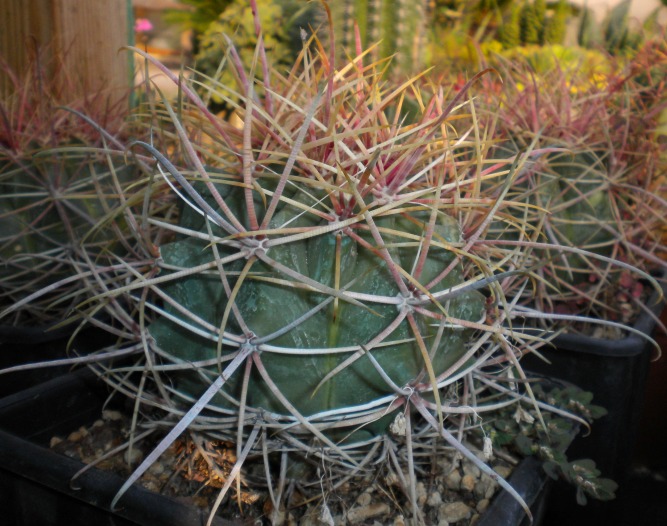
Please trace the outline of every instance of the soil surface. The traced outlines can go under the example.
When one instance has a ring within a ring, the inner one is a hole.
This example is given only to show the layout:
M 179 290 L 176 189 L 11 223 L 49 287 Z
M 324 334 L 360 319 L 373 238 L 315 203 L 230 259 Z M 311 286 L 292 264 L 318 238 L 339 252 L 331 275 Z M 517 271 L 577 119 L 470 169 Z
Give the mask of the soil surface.
M 334 488 L 329 486 L 324 477 L 319 494 L 303 490 L 297 481 L 288 482 L 284 490 L 283 506 L 276 510 L 261 477 L 254 477 L 251 472 L 263 470 L 263 466 L 253 466 L 250 460 L 239 485 L 233 484 L 217 514 L 227 519 L 239 519 L 242 524 L 269 524 L 303 526 L 365 525 L 396 526 L 411 523 L 412 510 L 403 490 L 404 484 L 400 479 L 407 476 L 379 466 L 371 475 L 352 479 Z M 437 457 L 425 455 L 416 465 L 419 481 L 414 489 L 423 524 L 443 526 L 467 526 L 475 523 L 499 490 L 498 485 L 469 461 L 461 459 L 454 450 L 439 449 Z M 236 448 L 232 443 L 202 442 L 198 446 L 190 439 L 175 442 L 140 479 L 140 484 L 149 490 L 175 498 L 181 502 L 210 509 L 236 460 Z M 130 432 L 131 419 L 119 411 L 106 410 L 92 425 L 75 430 L 66 437 L 52 437 L 51 449 L 126 478 L 157 442 L 159 437 L 152 435 L 129 448 L 113 453 L 127 443 Z M 508 455 L 503 459 L 496 457 L 489 461 L 497 473 L 507 479 L 518 460 Z

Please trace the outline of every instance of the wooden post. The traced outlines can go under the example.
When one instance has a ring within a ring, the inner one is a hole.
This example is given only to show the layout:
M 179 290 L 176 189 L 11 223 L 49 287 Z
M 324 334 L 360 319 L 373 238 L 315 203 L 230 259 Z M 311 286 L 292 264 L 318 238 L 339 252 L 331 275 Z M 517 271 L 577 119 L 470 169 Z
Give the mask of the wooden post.
M 64 103 L 92 93 L 104 92 L 113 98 L 126 96 L 131 80 L 129 51 L 118 51 L 123 46 L 127 45 L 130 28 L 128 18 L 128 0 L 0 0 L 0 55 L 14 72 L 21 76 L 29 68 L 36 49 L 40 50 L 41 63 L 48 75 L 54 77 Z M 6 96 L 12 88 L 4 72 L 0 72 L 0 94 Z

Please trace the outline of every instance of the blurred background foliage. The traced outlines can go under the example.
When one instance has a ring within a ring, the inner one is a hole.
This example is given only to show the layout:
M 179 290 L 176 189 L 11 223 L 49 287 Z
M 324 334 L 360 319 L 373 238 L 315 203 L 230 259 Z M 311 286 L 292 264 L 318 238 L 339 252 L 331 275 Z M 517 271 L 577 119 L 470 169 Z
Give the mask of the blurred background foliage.
M 621 0 L 600 20 L 585 3 L 581 6 L 564 0 L 416 0 L 338 0 L 328 3 L 335 30 L 336 56 L 340 61 L 354 49 L 357 30 L 363 48 L 377 44 L 370 55 L 373 60 L 393 57 L 387 67 L 392 74 L 405 78 L 432 66 L 438 71 L 472 73 L 497 56 L 528 56 L 537 70 L 552 67 L 556 60 L 580 60 L 586 65 L 598 61 L 594 52 L 627 57 L 637 51 L 648 36 L 660 33 L 659 14 L 662 7 L 658 7 L 642 21 L 630 17 L 631 0 Z M 171 9 L 164 13 L 165 20 L 192 32 L 194 58 L 197 69 L 214 77 L 227 50 L 225 35 L 232 39 L 243 62 L 251 63 L 256 39 L 249 0 L 181 0 L 185 10 Z M 266 44 L 274 61 L 288 68 L 302 48 L 302 39 L 317 30 L 322 41 L 326 43 L 327 14 L 323 2 L 299 0 L 257 0 Z

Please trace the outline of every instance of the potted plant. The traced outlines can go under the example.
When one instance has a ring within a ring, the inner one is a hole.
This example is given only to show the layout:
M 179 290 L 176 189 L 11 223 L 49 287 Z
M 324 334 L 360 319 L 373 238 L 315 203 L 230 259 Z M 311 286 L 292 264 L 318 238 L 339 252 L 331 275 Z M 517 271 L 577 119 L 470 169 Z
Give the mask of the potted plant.
M 544 276 L 534 294 L 525 298 L 532 315 L 558 333 L 552 345 L 539 350 L 546 360 L 535 354 L 523 361 L 527 368 L 562 378 L 594 393 L 596 402 L 608 409 L 610 414 L 597 423 L 589 439 L 575 442 L 572 453 L 594 458 L 602 470 L 622 484 L 630 465 L 649 361 L 661 352 L 650 338 L 664 304 L 660 288 L 649 287 L 646 278 L 618 264 L 617 259 L 659 279 L 664 283 L 666 255 L 662 234 L 665 228 L 665 196 L 660 177 L 665 168 L 665 147 L 658 128 L 667 104 L 664 89 L 664 43 L 653 38 L 627 61 L 572 49 L 554 61 L 559 50 L 531 50 L 526 61 L 497 59 L 505 82 L 499 90 L 500 105 L 489 99 L 490 119 L 499 138 L 498 156 L 512 155 L 530 148 L 554 148 L 549 153 L 536 157 L 514 189 L 515 199 L 527 201 L 550 212 L 546 217 L 538 213 L 529 222 L 537 227 L 530 235 L 555 242 L 539 254 L 550 261 L 536 272 Z M 588 508 L 586 517 L 600 517 L 602 511 L 614 514 L 612 505 Z M 582 314 L 596 321 L 587 324 L 573 323 L 571 316 Z M 569 523 L 573 517 L 585 516 L 580 508 L 561 520 Z M 623 329 L 617 324 L 631 324 L 632 330 Z M 580 248 L 590 253 L 581 256 Z
M 108 155 L 106 144 L 120 145 L 127 110 L 119 102 L 111 107 L 101 93 L 90 93 L 86 99 L 71 101 L 67 109 L 62 108 L 68 86 L 60 86 L 46 74 L 51 65 L 42 63 L 42 50 L 36 49 L 34 59 L 25 72 L 13 72 L 3 60 L 0 66 L 13 88 L 0 102 L 0 112 L 3 124 L 0 128 L 0 246 L 2 290 L 0 294 L 0 310 L 12 309 L 12 316 L 5 316 L 0 331 L 4 340 L 25 338 L 25 329 L 31 327 L 31 339 L 57 336 L 53 330 L 46 334 L 50 326 L 62 321 L 84 296 L 73 287 L 60 286 L 45 294 L 44 289 L 68 276 L 72 262 L 84 257 L 101 258 L 112 249 L 110 242 L 122 243 L 123 235 L 116 231 L 122 225 L 101 222 L 107 213 L 118 206 L 118 188 L 137 177 L 138 167 L 129 161 L 117 162 Z M 39 300 L 25 301 L 32 293 L 41 291 Z M 81 119 L 76 113 L 87 115 L 87 120 Z
M 132 245 L 150 258 L 102 267 L 89 257 L 76 276 L 89 297 L 78 309 L 83 320 L 104 309 L 112 319 L 103 326 L 113 333 L 130 363 L 90 365 L 115 390 L 130 396 L 155 427 L 165 423 L 169 431 L 120 488 L 110 507 L 122 506 L 126 491 L 186 429 L 213 476 L 218 472 L 203 436 L 234 444 L 235 457 L 230 472 L 224 475 L 210 520 L 234 485 L 239 493 L 243 465 L 259 468 L 269 489 L 264 513 L 278 523 L 287 499 L 295 498 L 295 479 L 300 497 L 321 497 L 323 476 L 329 492 L 345 485 L 351 476 L 393 475 L 405 496 L 403 512 L 425 523 L 419 504 L 417 476 L 423 460 L 415 451 L 453 449 L 511 494 L 531 516 L 521 496 L 461 441 L 467 426 L 481 427 L 474 417 L 529 402 L 539 423 L 547 427 L 542 411 L 559 411 L 537 397 L 517 358 L 546 343 L 537 330 L 522 331 L 515 319 L 526 312 L 519 304 L 543 264 L 533 256 L 545 243 L 522 240 L 530 226 L 524 219 L 534 205 L 511 198 L 512 185 L 525 174 L 530 157 L 551 152 L 540 148 L 511 159 L 494 159 L 490 143 L 481 138 L 469 91 L 483 71 L 455 93 L 432 86 L 428 96 L 414 89 L 416 78 L 398 87 L 381 83 L 383 62 L 366 64 L 364 50 L 338 70 L 318 40 L 311 37 L 288 74 L 271 69 L 260 39 L 253 64 L 245 68 L 231 46 L 228 61 L 238 81 L 238 89 L 212 84 L 217 96 L 235 108 L 242 124 L 240 129 L 210 113 L 190 84 L 153 62 L 178 84 L 182 94 L 175 108 L 168 100 L 149 106 L 151 121 L 163 134 L 177 138 L 179 147 L 162 150 L 145 141 L 134 141 L 133 149 L 154 158 L 155 185 L 127 188 L 117 217 L 145 228 L 133 231 Z M 182 202 L 178 221 L 168 220 L 145 205 L 167 183 Z M 401 108 L 407 92 L 414 93 L 422 114 L 413 124 L 401 121 Z M 580 488 L 601 495 L 605 486 L 592 480 Z M 500 222 L 508 236 L 502 245 L 492 230 Z M 485 436 L 486 456 L 493 443 Z
M 109 389 L 88 370 L 83 369 L 7 397 L 0 400 L 0 483 L 4 498 L 0 500 L 0 510 L 6 519 L 15 522 L 60 525 L 63 517 L 72 525 L 84 525 L 94 521 L 149 525 L 176 523 L 186 526 L 205 523 L 212 501 L 192 497 L 202 490 L 198 472 L 171 467 L 175 455 L 170 453 L 142 481 L 129 489 L 120 506 L 111 512 L 110 505 L 129 470 L 123 459 L 128 450 L 122 434 L 124 427 L 117 422 L 125 405 L 120 397 L 109 398 Z M 505 525 L 521 524 L 525 514 L 519 503 L 509 494 L 500 491 L 490 501 L 477 497 L 486 508 L 465 508 L 463 502 L 475 502 L 468 494 L 490 491 L 486 479 L 480 476 L 474 490 L 458 490 L 470 484 L 469 465 L 465 464 L 444 477 L 444 472 L 437 477 L 447 486 L 418 495 L 429 521 L 463 512 L 471 519 L 477 516 L 480 524 Z M 576 430 L 569 418 L 548 412 L 544 414 L 551 434 L 553 448 L 542 448 L 544 454 L 523 458 L 513 470 L 508 480 L 533 511 L 535 523 L 540 525 L 550 481 L 541 467 L 546 460 L 551 468 L 566 474 L 579 475 L 585 466 L 584 462 L 567 462 L 562 451 Z M 518 406 L 512 405 L 499 412 L 493 427 L 508 440 L 525 437 L 524 447 L 540 435 L 540 426 L 512 417 Z M 368 504 L 354 503 L 349 515 L 349 521 L 357 520 L 365 512 L 375 516 L 376 520 L 392 523 L 401 510 L 388 506 L 377 490 L 363 492 L 372 499 Z M 587 408 L 580 415 L 596 410 L 573 387 L 562 388 L 538 394 L 555 406 L 568 411 L 575 399 Z M 212 525 L 241 524 L 241 515 L 232 511 L 213 518 Z M 343 520 L 331 495 L 329 511 L 336 514 L 336 522 Z M 106 464 L 104 470 L 84 464 L 92 459 Z M 258 509 L 244 501 L 246 519 Z M 351 493 L 350 504 L 360 491 L 341 491 L 340 499 Z M 526 415 L 533 413 L 532 402 L 521 403 Z M 252 486 L 243 488 L 243 494 L 252 498 L 253 490 Z M 597 478 L 600 489 L 611 483 Z M 457 481 L 459 471 L 463 472 L 465 481 Z M 311 505 L 310 514 L 323 508 Z M 143 435 L 156 432 L 154 428 L 143 431 Z M 176 491 L 180 496 L 176 500 L 171 494 Z M 138 448 L 143 444 L 138 441 L 132 447 Z M 453 495 L 461 500 L 450 502 Z
M 129 241 L 129 231 L 140 232 L 142 226 L 119 220 L 111 211 L 126 205 L 122 196 L 128 186 L 135 187 L 151 183 L 141 172 L 147 166 L 140 157 L 127 155 L 122 149 L 129 135 L 140 136 L 143 130 L 128 118 L 128 109 L 119 102 L 111 106 L 100 93 L 90 93 L 85 100 L 70 100 L 67 107 L 62 105 L 67 89 L 50 81 L 38 49 L 35 60 L 23 75 L 13 71 L 2 61 L 0 66 L 14 88 L 0 103 L 0 261 L 0 310 L 3 314 L 0 326 L 0 369 L 17 374 L 4 376 L 0 391 L 5 395 L 65 371 L 72 365 L 65 358 L 69 353 L 85 354 L 111 343 L 108 331 L 96 331 L 93 326 L 106 323 L 104 311 L 95 312 L 85 329 L 75 326 L 77 306 L 87 298 L 79 276 L 72 278 L 91 260 L 100 267 L 117 265 L 120 258 L 124 266 L 144 257 Z M 157 193 L 150 206 L 169 214 L 169 205 Z M 58 366 L 44 368 L 44 361 L 64 359 Z

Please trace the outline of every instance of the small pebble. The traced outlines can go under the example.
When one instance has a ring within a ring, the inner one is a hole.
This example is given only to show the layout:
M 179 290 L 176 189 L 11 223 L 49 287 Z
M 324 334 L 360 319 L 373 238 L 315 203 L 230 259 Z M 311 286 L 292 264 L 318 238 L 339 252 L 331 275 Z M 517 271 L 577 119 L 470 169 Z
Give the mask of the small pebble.
M 84 435 L 79 430 L 71 432 L 66 439 L 71 442 L 78 442 L 82 440 Z
M 446 475 L 444 480 L 447 488 L 452 490 L 456 490 L 460 489 L 461 483 L 461 476 L 457 469 Z
M 406 524 L 405 519 L 403 515 L 398 515 L 394 520 L 392 526 L 406 526 Z
M 158 461 L 153 464 L 149 467 L 148 472 L 156 476 L 158 476 L 164 473 L 165 469 L 164 465 L 160 462 Z
M 357 497 L 356 501 L 357 505 L 362 506 L 360 507 L 367 506 L 371 503 L 372 498 L 369 492 L 363 492 Z
M 154 492 L 159 493 L 160 489 L 159 485 L 154 481 L 152 480 L 148 480 L 142 483 L 142 484 L 144 488 L 150 491 Z
M 441 505 L 438 511 L 438 516 L 439 520 L 445 520 L 450 523 L 454 523 L 462 520 L 467 519 L 471 516 L 471 508 L 463 502 L 457 501 L 456 502 L 448 503 Z
M 417 502 L 420 508 L 423 507 L 427 500 L 428 495 L 427 494 L 426 488 L 423 482 L 418 482 L 416 486 L 416 492 Z
M 436 507 L 440 505 L 442 502 L 442 497 L 440 492 L 438 491 L 434 491 L 429 495 L 427 500 L 427 504 L 432 507 Z
M 476 478 L 470 474 L 467 474 L 462 477 L 461 482 L 461 489 L 462 489 L 466 491 L 473 491 L 475 487 L 476 483 Z
M 353 508 L 347 514 L 347 520 L 352 524 L 358 524 L 364 521 L 381 515 L 385 515 L 389 513 L 390 509 L 388 505 L 384 503 L 374 503 L 366 506 Z
M 140 450 L 136 448 L 131 448 L 133 449 L 128 449 L 123 453 L 123 457 L 126 463 L 133 465 L 139 462 L 143 458 L 143 454 Z
M 102 412 L 102 416 L 103 420 L 112 421 L 118 421 L 122 419 L 122 415 L 120 411 L 112 410 L 105 410 Z
M 496 493 L 498 488 L 498 484 L 492 479 L 490 477 L 486 476 L 486 491 L 483 497 L 484 498 L 490 500 Z
M 485 512 L 488 507 L 490 503 L 490 499 L 483 499 L 478 502 L 476 506 L 476 510 L 481 514 Z
M 398 476 L 395 472 L 391 472 L 385 477 L 385 481 L 388 486 L 399 486 L 400 484 L 400 480 Z
M 463 464 L 463 469 L 464 475 L 469 475 L 474 478 L 476 479 L 480 477 L 481 475 L 481 470 L 476 466 L 470 463 L 467 462 Z
M 274 512 L 272 509 L 270 517 L 274 526 L 282 526 L 285 522 L 286 518 L 286 514 L 284 509 L 280 509 Z
M 495 484 L 491 478 L 485 475 L 483 475 L 480 479 L 475 485 L 474 492 L 475 497 L 479 500 L 486 498 L 490 498 L 495 492 Z
M 60 438 L 55 436 L 50 439 L 49 447 L 52 448 L 53 448 L 64 441 Z

